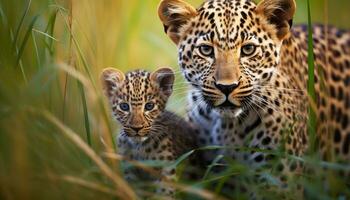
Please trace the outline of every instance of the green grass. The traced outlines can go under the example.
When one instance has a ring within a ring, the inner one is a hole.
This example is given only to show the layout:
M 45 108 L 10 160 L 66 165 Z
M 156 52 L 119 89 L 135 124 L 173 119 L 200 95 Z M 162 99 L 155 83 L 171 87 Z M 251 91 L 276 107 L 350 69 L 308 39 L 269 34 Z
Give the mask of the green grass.
M 164 33 L 156 13 L 158 0 L 146 1 L 136 0 L 102 1 L 36 0 L 37 1 L 21 0 L 17 1 L 3 0 L 0 4 L 0 174 L 0 199 L 129 199 L 134 197 L 134 191 L 122 178 L 120 169 L 125 163 L 113 153 L 117 151 L 114 141 L 118 128 L 111 118 L 100 88 L 99 74 L 103 68 L 113 66 L 125 71 L 140 68 L 151 70 L 161 66 L 171 66 L 177 73 L 174 95 L 170 98 L 169 109 L 184 115 L 186 86 L 177 66 L 177 50 Z M 176 186 L 181 191 L 180 196 L 184 199 L 222 198 L 222 194 L 226 192 L 223 185 L 229 178 L 234 177 L 243 185 L 255 180 L 256 175 L 264 176 L 267 181 L 263 184 L 251 186 L 251 189 L 261 196 L 271 199 L 279 199 L 281 193 L 264 189 L 265 184 L 276 185 L 280 184 L 274 175 L 276 166 L 259 171 L 247 167 L 225 157 L 218 157 L 208 168 L 203 179 L 195 183 L 180 181 Z M 293 161 L 303 162 L 312 172 L 291 180 L 291 186 L 301 184 L 305 189 L 310 199 L 334 199 L 337 192 L 343 191 L 346 195 L 350 195 L 344 179 L 335 173 L 339 171 L 350 172 L 348 165 L 320 161 L 311 154 L 304 157 L 289 156 L 278 150 L 263 152 L 275 155 L 277 159 L 285 157 Z M 306 6 L 305 1 L 299 0 L 296 21 L 303 22 L 307 19 L 322 22 L 323 1 L 310 0 L 310 9 Z M 340 14 L 350 3 L 342 0 L 338 0 L 329 7 L 329 21 L 342 27 L 348 26 L 348 19 Z M 311 99 L 315 99 L 313 88 L 313 56 L 309 50 L 309 92 Z M 184 169 L 185 160 L 194 152 L 189 152 L 170 164 Z M 217 167 L 219 159 L 223 159 L 228 163 L 222 173 L 213 173 L 212 169 Z M 237 188 L 228 192 L 240 200 L 248 197 Z M 328 179 L 332 184 L 328 192 L 323 190 L 322 179 Z M 317 115 L 310 111 L 310 127 L 315 127 Z M 283 195 L 294 198 L 298 193 L 293 190 Z M 129 163 L 129 165 L 156 165 L 160 163 Z M 263 151 L 259 149 L 242 148 L 238 151 Z M 213 146 L 196 151 L 211 150 L 221 148 Z M 192 0 L 192 4 L 198 6 L 202 0 Z M 312 49 L 312 40 L 309 39 L 309 49 Z M 312 16 L 307 15 L 312 7 Z M 312 137 L 316 134 L 309 128 Z M 139 185 L 151 186 L 148 182 Z
M 313 32 L 311 18 L 310 2 L 311 1 L 307 0 L 308 22 L 307 20 L 308 26 L 308 76 L 307 89 L 310 101 L 310 105 L 311 104 L 315 105 L 316 100 L 315 87 L 315 73 L 314 75 L 315 69 L 314 65 L 313 36 Z M 308 132 L 310 140 L 310 150 L 311 152 L 315 152 L 316 147 L 315 143 L 316 139 L 316 133 L 317 119 L 315 107 L 309 106 L 308 127 Z

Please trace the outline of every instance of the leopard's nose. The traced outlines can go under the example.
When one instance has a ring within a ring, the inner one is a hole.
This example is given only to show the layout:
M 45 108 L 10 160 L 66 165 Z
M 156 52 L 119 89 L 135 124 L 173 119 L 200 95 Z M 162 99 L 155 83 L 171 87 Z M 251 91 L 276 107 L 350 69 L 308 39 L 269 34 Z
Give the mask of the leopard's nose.
M 142 129 L 144 128 L 142 127 L 129 127 L 137 133 Z
M 215 82 L 215 84 L 214 82 L 216 88 L 220 90 L 221 92 L 227 96 L 235 89 L 239 86 L 239 85 L 238 81 L 237 83 L 229 84 L 219 84 Z

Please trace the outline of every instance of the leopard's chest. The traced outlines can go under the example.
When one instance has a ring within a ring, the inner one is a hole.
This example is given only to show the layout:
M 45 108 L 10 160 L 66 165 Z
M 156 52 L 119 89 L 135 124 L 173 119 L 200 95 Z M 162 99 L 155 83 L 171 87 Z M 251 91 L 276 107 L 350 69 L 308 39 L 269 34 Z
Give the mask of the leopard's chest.
M 216 122 L 211 131 L 211 135 L 213 144 L 224 147 L 219 152 L 224 155 L 228 156 L 233 159 L 243 161 L 247 163 L 255 162 L 256 163 L 263 163 L 266 158 L 258 151 L 256 149 L 272 150 L 277 148 L 281 138 L 275 133 L 281 131 L 282 127 L 280 126 L 273 126 L 274 115 L 265 115 L 262 113 L 258 114 L 255 112 L 247 112 L 245 115 L 237 118 L 222 117 Z
M 267 154 L 262 152 L 277 150 L 282 145 L 293 150 L 293 143 L 299 144 L 296 146 L 302 146 L 302 141 L 300 141 L 300 134 L 305 130 L 297 130 L 298 123 L 294 123 L 289 116 L 284 113 L 283 106 L 279 109 L 275 107 L 271 108 L 267 105 L 263 106 L 258 106 L 245 111 L 238 116 L 234 116 L 228 117 L 225 115 L 212 112 L 208 116 L 204 116 L 205 120 L 211 119 L 212 124 L 204 127 L 200 125 L 198 133 L 200 140 L 201 146 L 212 145 L 223 147 L 214 154 L 208 153 L 206 156 L 208 160 L 212 160 L 219 154 L 230 157 L 234 160 L 239 160 L 250 165 L 258 166 L 263 164 L 266 161 L 272 158 L 271 154 Z M 195 111 L 192 110 L 192 116 L 195 116 L 201 120 L 202 114 L 195 115 Z M 283 141 L 287 135 L 289 139 L 286 144 Z M 294 130 L 292 135 L 290 129 Z
M 129 159 L 141 161 L 148 160 L 174 160 L 173 150 L 172 152 L 173 147 L 169 138 L 162 138 L 156 137 L 158 138 L 150 137 L 143 141 L 136 141 L 132 138 L 130 138 L 123 136 L 118 136 L 118 149 L 119 153 L 129 158 Z

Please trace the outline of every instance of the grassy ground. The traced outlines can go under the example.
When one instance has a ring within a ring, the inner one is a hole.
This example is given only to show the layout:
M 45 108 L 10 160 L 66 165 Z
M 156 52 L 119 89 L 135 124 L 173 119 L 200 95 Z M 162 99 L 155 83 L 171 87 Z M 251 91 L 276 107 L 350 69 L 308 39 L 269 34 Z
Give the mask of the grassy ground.
M 157 16 L 158 0 L 79 0 L 0 0 L 0 199 L 129 199 L 134 197 L 134 191 L 120 176 L 118 158 L 107 156 L 115 151 L 114 138 L 118 127 L 111 120 L 108 109 L 101 94 L 98 78 L 100 72 L 103 68 L 113 66 L 125 71 L 138 68 L 143 68 L 151 70 L 161 66 L 171 66 L 177 73 L 177 49 L 163 32 L 163 28 Z M 292 183 L 304 185 L 311 199 L 332 199 L 332 192 L 343 191 L 348 193 L 343 179 L 335 177 L 333 172 L 326 172 L 321 169 L 326 166 L 336 170 L 349 170 L 349 166 L 336 165 L 309 158 L 302 158 L 317 176 L 307 174 Z M 348 17 L 349 0 L 326 1 L 312 0 L 311 5 L 312 19 L 316 22 L 334 24 L 341 27 L 349 27 Z M 205 198 L 209 198 L 220 192 L 222 184 L 228 176 L 238 174 L 244 183 L 258 172 L 250 171 L 236 163 L 232 163 L 228 169 L 219 176 L 210 175 L 201 182 L 186 187 L 189 191 Z M 169 103 L 169 108 L 184 115 L 186 85 L 178 72 L 175 93 Z M 307 22 L 307 13 L 306 1 L 299 0 L 295 22 Z M 332 182 L 331 193 L 325 194 L 320 181 L 326 178 Z M 275 197 L 273 192 L 265 191 L 263 185 L 257 185 L 254 189 L 270 198 Z M 273 185 L 274 180 L 272 175 L 262 171 Z M 206 188 L 209 183 L 215 189 L 209 192 L 200 188 Z M 192 4 L 198 6 L 202 0 L 190 0 Z M 286 194 L 292 198 L 297 194 Z M 181 183 L 178 187 L 183 188 Z

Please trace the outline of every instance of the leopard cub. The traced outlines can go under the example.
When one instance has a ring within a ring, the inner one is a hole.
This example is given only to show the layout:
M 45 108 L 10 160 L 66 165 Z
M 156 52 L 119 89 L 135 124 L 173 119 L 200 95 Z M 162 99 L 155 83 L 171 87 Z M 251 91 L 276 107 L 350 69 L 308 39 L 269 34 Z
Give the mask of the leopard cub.
M 124 75 L 121 71 L 111 68 L 107 68 L 102 73 L 101 77 L 104 92 L 108 99 L 112 109 L 113 117 L 121 124 L 121 130 L 118 136 L 118 149 L 119 153 L 129 159 L 141 161 L 144 160 L 167 161 L 174 161 L 181 155 L 195 148 L 196 146 L 194 141 L 192 128 L 185 120 L 171 112 L 165 110 L 166 104 L 168 99 L 172 93 L 174 78 L 174 72 L 169 68 L 161 68 L 152 73 L 142 70 L 138 70 L 130 72 Z M 167 167 L 158 169 L 160 177 L 156 179 L 157 181 L 172 180 L 176 179 L 175 169 Z M 146 174 L 144 173 L 139 174 L 132 172 L 125 172 L 127 177 L 131 179 Z M 168 187 L 159 188 L 163 194 L 173 194 L 174 190 Z

